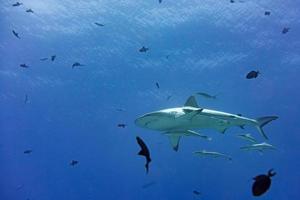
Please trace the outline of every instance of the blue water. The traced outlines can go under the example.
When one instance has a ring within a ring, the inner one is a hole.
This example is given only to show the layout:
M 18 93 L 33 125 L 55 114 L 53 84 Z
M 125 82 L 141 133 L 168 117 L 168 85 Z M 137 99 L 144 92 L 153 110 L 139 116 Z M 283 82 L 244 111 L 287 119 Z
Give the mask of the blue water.
M 204 199 L 229 200 L 254 199 L 251 193 L 252 178 L 273 168 L 278 174 L 272 178 L 271 189 L 258 199 L 294 200 L 299 198 L 300 170 L 300 141 L 299 137 L 300 91 L 299 77 L 300 67 L 300 2 L 291 0 L 245 0 L 232 3 L 227 0 L 181 0 L 175 1 L 165 0 L 160 4 L 155 0 L 91 0 L 87 1 L 55 0 L 22 0 L 23 5 L 12 8 L 13 0 L 0 0 L 0 200 L 107 199 L 157 199 L 161 200 Z M 238 149 L 246 143 L 235 136 L 242 133 L 250 133 L 260 141 L 265 141 L 254 127 L 231 128 L 224 135 L 212 130 L 199 130 L 214 139 L 210 142 L 194 137 L 182 137 L 179 152 L 173 151 L 167 138 L 159 133 L 137 127 L 133 121 L 145 113 L 161 109 L 182 106 L 189 96 L 199 91 L 218 95 L 216 100 L 197 97 L 199 106 L 239 114 L 252 118 L 275 115 L 280 117 L 264 127 L 270 143 L 276 147 L 277 151 L 255 152 L 245 152 Z M 144 167 L 145 159 L 137 155 L 139 149 L 135 136 L 140 136 L 150 149 L 152 159 L 148 175 Z M 202 149 L 223 152 L 233 157 L 232 163 L 222 159 L 199 158 L 191 152 Z M 244 77 L 251 69 L 262 72 L 257 79 L 248 80 Z M 143 46 L 149 47 L 149 51 L 142 53 L 138 51 Z M 78 62 L 86 66 L 71 68 L 74 62 Z M 55 61 L 39 59 L 56 55 Z M 289 33 L 282 34 L 283 27 L 290 27 Z M 71 159 L 79 161 L 78 165 L 70 166 Z M 19 33 L 20 40 L 12 34 L 12 29 Z M 128 124 L 124 129 L 116 126 L 120 123 Z M 30 14 L 24 11 L 30 8 L 35 12 Z M 263 15 L 265 11 L 272 11 L 270 16 Z M 193 195 L 193 190 L 199 191 L 201 195 Z M 33 151 L 29 154 L 22 153 L 29 149 Z M 29 68 L 20 68 L 24 62 Z M 96 26 L 94 22 L 101 23 L 105 26 Z M 156 81 L 160 86 L 159 90 L 155 85 Z

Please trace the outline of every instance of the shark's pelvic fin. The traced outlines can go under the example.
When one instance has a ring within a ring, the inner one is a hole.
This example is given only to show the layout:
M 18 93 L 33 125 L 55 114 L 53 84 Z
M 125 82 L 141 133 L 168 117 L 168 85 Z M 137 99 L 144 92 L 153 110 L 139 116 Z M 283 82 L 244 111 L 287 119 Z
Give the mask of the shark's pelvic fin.
M 266 139 L 268 139 L 268 138 L 264 132 L 262 128 L 264 126 L 270 122 L 277 119 L 279 117 L 275 116 L 266 116 L 268 117 L 263 117 L 256 119 L 257 123 L 257 126 L 256 126 L 261 135 Z
M 185 104 L 183 105 L 186 106 L 194 107 L 198 108 L 199 107 L 196 100 L 195 96 L 190 96 L 187 100 Z
M 179 146 L 179 142 L 181 137 L 180 135 L 170 135 L 168 136 L 170 141 L 170 142 L 172 146 L 175 151 L 178 151 Z

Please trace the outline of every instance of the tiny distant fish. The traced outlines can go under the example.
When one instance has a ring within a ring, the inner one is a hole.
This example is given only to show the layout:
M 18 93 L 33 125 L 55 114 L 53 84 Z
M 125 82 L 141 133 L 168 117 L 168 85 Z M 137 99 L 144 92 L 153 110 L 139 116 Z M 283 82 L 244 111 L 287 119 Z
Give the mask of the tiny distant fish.
M 202 92 L 198 92 L 195 94 L 202 96 L 206 98 L 212 99 L 216 99 L 217 96 L 216 95 L 212 95 Z
M 54 61 L 56 59 L 56 55 L 52 55 L 51 57 L 51 61 Z
M 260 73 L 259 71 L 250 71 L 246 76 L 247 79 L 250 79 L 257 78 Z
M 235 3 L 235 1 L 234 0 L 230 0 L 230 3 Z
M 74 68 L 80 66 L 85 66 L 85 65 L 78 63 L 80 62 L 75 62 L 74 64 L 73 62 L 72 68 Z
M 270 11 L 265 11 L 264 15 L 268 16 L 272 13 Z
M 159 0 L 159 3 L 162 3 L 162 0 Z
M 14 7 L 18 7 L 17 6 L 23 5 L 23 3 L 17 2 L 11 5 Z
M 35 12 L 31 9 L 27 9 L 26 12 L 30 13 L 34 13 Z
M 48 58 L 41 58 L 40 61 L 44 61 L 48 60 Z
M 13 35 L 19 39 L 21 39 L 19 36 L 19 35 L 16 31 L 12 30 Z
M 265 142 L 261 142 L 263 143 L 256 143 L 246 146 L 240 148 L 240 149 L 245 150 L 256 150 L 262 152 L 264 150 L 275 150 L 276 148 L 272 145 Z
M 123 128 L 127 127 L 126 126 L 126 124 L 118 124 L 118 127 Z
M 232 160 L 231 156 L 229 156 L 225 154 L 217 152 L 208 151 L 204 150 L 200 151 L 197 151 L 193 153 L 196 154 L 200 156 L 206 156 L 215 158 L 222 157 L 229 160 Z
M 28 149 L 30 150 L 26 150 L 22 153 L 26 154 L 28 154 L 32 153 L 32 150 Z
M 139 48 L 139 52 L 146 52 L 150 49 L 143 46 L 140 50 Z
M 249 141 L 253 143 L 257 143 L 257 140 L 250 134 L 241 134 L 236 137 L 238 137 L 245 140 Z
M 271 177 L 275 176 L 276 174 L 276 172 L 273 172 L 273 169 L 270 169 L 267 175 L 261 174 L 263 175 L 259 175 L 253 178 L 254 182 L 252 186 L 252 192 L 253 196 L 261 196 L 263 194 L 268 191 L 271 185 Z
M 157 83 L 156 81 L 156 86 L 159 90 L 160 86 L 158 82 Z
M 173 96 L 171 95 L 169 95 L 168 97 L 167 95 L 167 100 L 171 100 L 169 99 Z
M 145 184 L 141 187 L 144 189 L 148 188 L 156 184 L 156 182 L 155 181 L 151 181 L 151 182 Z
M 290 28 L 286 27 L 284 27 L 282 31 L 282 34 L 285 34 L 289 32 Z
M 74 166 L 78 164 L 80 162 L 76 160 L 72 160 L 70 163 L 71 166 Z
M 146 167 L 146 173 L 148 173 L 149 169 L 149 163 L 151 162 L 150 153 L 148 148 L 144 142 L 141 138 L 137 136 L 136 138 L 137 142 L 139 145 L 141 149 L 138 154 L 138 155 L 145 156 L 146 160 L 145 169 Z
M 201 193 L 199 191 L 195 190 L 192 192 L 196 195 L 200 195 Z
M 28 95 L 26 94 L 25 96 L 24 103 L 27 104 L 28 100 Z
M 20 67 L 25 68 L 29 68 L 29 66 L 25 64 L 20 64 Z
M 97 22 L 93 23 L 98 26 L 104 27 L 103 26 L 105 25 Z
M 124 111 L 123 109 L 119 108 L 116 109 L 116 110 L 121 112 Z

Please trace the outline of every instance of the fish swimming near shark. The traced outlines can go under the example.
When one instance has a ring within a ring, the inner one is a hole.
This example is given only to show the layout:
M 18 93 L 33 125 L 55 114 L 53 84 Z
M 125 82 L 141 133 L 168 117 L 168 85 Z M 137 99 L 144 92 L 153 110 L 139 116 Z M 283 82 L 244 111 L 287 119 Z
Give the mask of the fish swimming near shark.
M 262 152 L 264 150 L 275 150 L 276 148 L 272 145 L 265 142 L 261 142 L 263 143 L 257 143 L 242 147 L 239 149 L 246 150 L 257 150 Z
M 148 113 L 140 117 L 135 120 L 135 124 L 140 127 L 161 132 L 164 135 L 168 136 L 171 144 L 174 150 L 177 151 L 179 147 L 179 143 L 182 136 L 201 136 L 196 132 L 192 129 L 202 129 L 206 128 L 213 129 L 222 133 L 224 133 L 228 128 L 236 126 L 241 127 L 247 125 L 256 127 L 261 135 L 267 140 L 267 136 L 262 128 L 267 124 L 272 121 L 278 118 L 277 116 L 271 116 L 263 117 L 255 119 L 248 118 L 234 114 L 213 110 L 203 108 L 198 106 L 195 96 L 190 96 L 187 100 L 184 106 L 180 107 L 170 108 Z
M 202 92 L 197 92 L 196 94 L 209 99 L 215 99 L 218 97 L 216 95 L 212 95 Z
M 257 140 L 250 134 L 241 134 L 236 137 L 238 137 L 244 140 L 246 140 L 253 143 L 257 143 Z
M 228 155 L 218 152 L 209 151 L 203 150 L 199 151 L 195 151 L 194 154 L 205 157 L 211 157 L 215 158 L 222 157 L 228 160 L 232 160 L 232 157 Z

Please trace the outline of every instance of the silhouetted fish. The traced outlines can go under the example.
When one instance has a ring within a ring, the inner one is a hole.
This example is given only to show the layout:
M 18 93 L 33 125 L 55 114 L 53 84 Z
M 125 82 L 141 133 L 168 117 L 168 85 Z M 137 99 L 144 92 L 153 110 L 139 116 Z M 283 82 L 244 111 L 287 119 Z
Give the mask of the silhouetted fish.
M 267 16 L 268 16 L 272 13 L 269 11 L 265 11 L 264 15 L 265 14 Z
M 251 79 L 256 78 L 259 76 L 257 75 L 261 73 L 258 71 L 250 71 L 246 76 L 247 79 Z
M 28 149 L 30 150 L 26 150 L 22 153 L 26 154 L 28 154 L 32 153 L 32 150 Z
M 198 92 L 195 94 L 202 96 L 206 98 L 212 99 L 216 99 L 216 95 L 212 95 L 202 92 Z
M 199 191 L 195 190 L 192 192 L 196 195 L 200 195 L 201 193 Z
M 149 50 L 150 49 L 143 46 L 140 50 L 139 48 L 139 52 L 145 52 Z
M 51 57 L 51 61 L 54 61 L 56 57 L 56 55 L 52 55 Z
M 103 26 L 105 25 L 97 22 L 93 23 L 98 26 L 104 27 Z
M 48 60 L 48 58 L 42 58 L 39 60 L 44 61 Z
M 79 63 L 80 62 L 75 62 L 74 64 L 73 62 L 72 68 L 74 68 L 80 66 L 86 66 Z
M 169 95 L 168 97 L 167 95 L 167 100 L 171 100 L 169 99 L 173 96 L 171 95 Z
M 23 3 L 17 2 L 11 5 L 15 7 L 22 5 L 23 5 Z
M 74 166 L 78 164 L 80 162 L 76 160 L 72 160 L 70 163 L 71 166 Z
M 13 30 L 12 29 L 12 33 L 14 34 L 14 36 L 20 39 L 19 34 Z
M 270 169 L 267 175 L 259 175 L 253 178 L 255 181 L 252 186 L 252 194 L 255 196 L 259 196 L 263 194 L 270 188 L 271 184 L 271 177 L 275 176 L 276 174 L 277 173 L 273 172 L 272 173 L 273 169 Z
M 159 3 L 162 3 L 162 0 L 159 0 Z
M 284 27 L 282 31 L 282 34 L 287 34 L 285 33 L 289 32 L 290 28 L 286 27 Z
M 235 1 L 234 0 L 230 0 L 230 3 L 235 3 Z
M 29 68 L 29 66 L 25 64 L 20 64 L 20 67 L 27 68 Z
M 24 103 L 27 104 L 28 100 L 28 95 L 26 94 L 25 96 Z
M 141 187 L 144 189 L 148 188 L 156 184 L 156 182 L 155 181 L 151 181 L 151 182 L 145 184 Z
M 148 174 L 149 168 L 149 163 L 151 162 L 150 153 L 146 145 L 143 140 L 139 137 L 137 136 L 136 138 L 137 142 L 141 148 L 141 149 L 138 154 L 138 155 L 145 156 L 146 160 L 145 169 L 146 167 L 146 171 Z
M 123 128 L 127 127 L 126 126 L 126 124 L 118 124 L 118 127 Z
M 31 9 L 27 9 L 26 12 L 30 13 L 34 13 L 35 12 Z
M 156 86 L 159 90 L 160 86 L 158 82 L 157 83 L 156 81 Z

